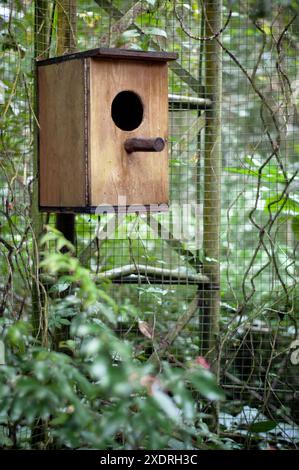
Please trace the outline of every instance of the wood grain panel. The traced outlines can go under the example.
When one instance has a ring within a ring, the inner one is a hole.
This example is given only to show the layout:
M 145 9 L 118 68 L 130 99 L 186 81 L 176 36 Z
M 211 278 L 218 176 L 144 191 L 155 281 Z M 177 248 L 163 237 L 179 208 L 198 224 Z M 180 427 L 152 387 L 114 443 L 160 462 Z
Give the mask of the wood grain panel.
M 163 152 L 135 152 L 128 154 L 124 148 L 124 143 L 128 138 L 141 137 L 148 138 L 161 137 L 167 140 L 168 124 L 168 102 L 167 63 L 144 62 L 133 60 L 100 60 L 90 59 L 91 86 L 90 99 L 91 104 L 90 125 L 90 146 L 91 206 L 102 204 L 118 205 L 119 201 L 118 197 L 126 197 L 126 205 L 139 204 L 137 205 L 168 203 L 168 156 L 167 143 Z M 114 124 L 111 115 L 111 105 L 114 98 L 118 93 L 126 90 L 134 91 L 141 97 L 144 107 L 144 114 L 142 123 L 138 128 L 132 131 L 123 131 Z
M 86 190 L 85 174 L 84 131 L 84 60 L 74 60 L 66 62 L 38 67 L 39 113 L 39 172 L 40 194 L 40 206 L 57 206 L 85 206 Z

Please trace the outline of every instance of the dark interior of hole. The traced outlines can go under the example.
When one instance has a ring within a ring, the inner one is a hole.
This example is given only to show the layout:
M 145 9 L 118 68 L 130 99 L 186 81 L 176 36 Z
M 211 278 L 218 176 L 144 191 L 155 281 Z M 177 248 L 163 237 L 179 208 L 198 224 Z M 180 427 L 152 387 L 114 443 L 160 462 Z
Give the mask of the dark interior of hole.
M 133 92 L 129 91 L 124 91 L 117 94 L 112 103 L 111 112 L 112 118 L 116 126 L 121 129 L 125 131 L 131 131 L 137 128 L 141 124 L 143 117 L 143 106 L 141 100 L 138 95 Z

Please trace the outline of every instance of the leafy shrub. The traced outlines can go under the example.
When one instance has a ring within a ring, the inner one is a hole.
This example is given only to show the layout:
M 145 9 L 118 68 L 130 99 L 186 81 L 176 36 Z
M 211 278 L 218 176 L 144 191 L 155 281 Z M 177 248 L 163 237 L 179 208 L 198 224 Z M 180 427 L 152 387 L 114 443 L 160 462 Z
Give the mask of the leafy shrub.
M 42 448 L 124 448 L 128 449 L 147 448 L 200 447 L 209 442 L 214 446 L 223 446 L 217 436 L 210 432 L 198 410 L 198 395 L 211 401 L 223 399 L 223 394 L 211 372 L 196 361 L 183 368 L 172 367 L 166 363 L 159 364 L 159 374 L 156 364 L 138 360 L 135 356 L 133 342 L 118 337 L 114 330 L 116 319 L 121 308 L 92 280 L 90 272 L 81 266 L 72 253 L 73 248 L 61 236 L 58 232 L 52 229 L 44 236 L 42 243 L 45 248 L 45 255 L 41 264 L 43 271 L 55 281 L 50 291 L 64 293 L 59 300 L 49 297 L 49 332 L 53 335 L 58 326 L 70 325 L 70 339 L 60 342 L 60 347 L 67 352 L 55 351 L 49 347 L 42 347 L 32 335 L 32 329 L 29 321 L 18 321 L 10 325 L 3 322 L 6 351 L 6 364 L 0 368 L 0 439 L 3 447 L 30 447 L 38 434 L 38 446 Z M 46 246 L 53 241 L 58 249 L 49 253 Z M 66 247 L 68 251 L 64 254 L 59 250 Z M 71 291 L 65 290 L 65 286 L 72 287 Z

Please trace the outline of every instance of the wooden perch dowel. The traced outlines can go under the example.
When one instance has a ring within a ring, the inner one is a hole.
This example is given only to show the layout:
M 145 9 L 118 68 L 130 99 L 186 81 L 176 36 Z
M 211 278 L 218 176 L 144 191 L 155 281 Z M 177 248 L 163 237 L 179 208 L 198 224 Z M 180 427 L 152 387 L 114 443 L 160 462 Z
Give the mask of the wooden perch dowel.
M 144 152 L 160 152 L 164 149 L 165 145 L 165 141 L 162 137 L 158 137 L 156 138 L 135 138 L 127 139 L 125 142 L 124 147 L 125 145 L 125 150 L 129 153 L 141 151 Z

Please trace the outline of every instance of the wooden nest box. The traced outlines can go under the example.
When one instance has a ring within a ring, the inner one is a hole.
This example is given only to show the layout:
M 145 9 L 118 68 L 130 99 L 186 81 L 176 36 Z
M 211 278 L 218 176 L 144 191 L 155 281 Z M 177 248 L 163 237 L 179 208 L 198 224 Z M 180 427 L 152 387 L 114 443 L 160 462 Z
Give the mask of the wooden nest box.
M 167 208 L 168 200 L 168 157 L 167 144 L 168 122 L 168 84 L 167 61 L 176 59 L 177 55 L 173 53 L 137 51 L 102 48 L 81 53 L 76 53 L 37 62 L 39 139 L 39 202 L 41 211 L 58 212 L 95 212 L 98 206 L 111 212 L 127 210 L 136 211 L 148 210 L 150 205 L 162 205 Z

